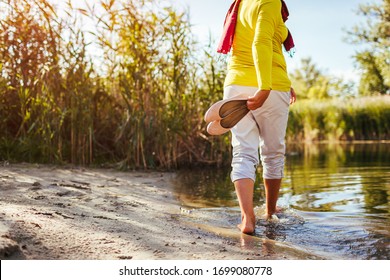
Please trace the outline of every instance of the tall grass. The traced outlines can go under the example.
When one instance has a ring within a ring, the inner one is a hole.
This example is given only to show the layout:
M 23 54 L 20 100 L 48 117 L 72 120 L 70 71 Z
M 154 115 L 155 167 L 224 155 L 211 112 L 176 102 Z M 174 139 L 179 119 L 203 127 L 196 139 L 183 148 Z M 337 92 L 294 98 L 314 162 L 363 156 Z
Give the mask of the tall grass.
M 0 5 L 3 12 L 0 21 L 1 66 L 0 85 L 0 158 L 38 162 L 58 162 L 80 164 L 116 163 L 125 168 L 147 168 L 152 167 L 173 168 L 189 164 L 222 164 L 229 147 L 225 137 L 211 139 L 206 135 L 202 115 L 209 105 L 222 97 L 223 66 L 213 61 L 214 57 L 196 50 L 197 43 L 193 39 L 187 14 L 178 12 L 168 6 L 160 6 L 159 2 L 151 0 L 141 1 L 97 1 L 83 9 L 73 7 L 71 2 L 66 3 L 64 17 L 46 0 L 1 0 Z M 92 23 L 92 29 L 81 28 L 85 22 Z M 101 56 L 92 55 L 91 50 Z
M 377 96 L 375 97 L 364 97 L 349 99 L 309 100 L 300 101 L 291 106 L 287 136 L 290 142 L 305 140 L 309 142 L 326 140 L 331 141 L 335 141 L 344 140 L 348 141 L 355 140 L 390 140 L 390 96 Z

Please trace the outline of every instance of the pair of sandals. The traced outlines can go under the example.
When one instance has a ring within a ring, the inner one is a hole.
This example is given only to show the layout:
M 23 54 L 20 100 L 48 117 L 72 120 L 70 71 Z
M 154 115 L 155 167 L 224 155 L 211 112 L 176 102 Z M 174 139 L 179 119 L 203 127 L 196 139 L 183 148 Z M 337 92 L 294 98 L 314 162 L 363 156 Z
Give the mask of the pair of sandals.
M 248 98 L 242 95 L 238 95 L 227 99 L 221 100 L 215 103 L 209 108 L 205 114 L 204 119 L 208 124 L 207 127 L 207 132 L 211 135 L 220 135 L 225 133 L 229 131 L 233 127 L 250 111 L 247 106 L 247 102 Z

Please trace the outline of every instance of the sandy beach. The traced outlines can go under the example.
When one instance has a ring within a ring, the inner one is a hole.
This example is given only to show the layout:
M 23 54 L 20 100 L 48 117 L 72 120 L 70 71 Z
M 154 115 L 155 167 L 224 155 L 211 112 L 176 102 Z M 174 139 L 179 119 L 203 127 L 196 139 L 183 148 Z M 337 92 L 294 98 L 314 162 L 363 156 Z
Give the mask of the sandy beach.
M 96 169 L 24 164 L 8 164 L 0 167 L 0 259 L 37 259 L 44 260 L 59 259 L 82 260 L 108 260 L 127 259 L 150 260 L 241 259 L 295 259 L 308 258 L 307 252 L 303 255 L 300 251 L 283 244 L 253 236 L 243 235 L 235 228 L 214 228 L 180 218 L 187 213 L 181 207 L 176 195 L 170 191 L 169 187 L 175 177 L 175 173 L 149 172 L 123 172 L 111 169 Z M 259 240 L 263 245 L 259 247 Z

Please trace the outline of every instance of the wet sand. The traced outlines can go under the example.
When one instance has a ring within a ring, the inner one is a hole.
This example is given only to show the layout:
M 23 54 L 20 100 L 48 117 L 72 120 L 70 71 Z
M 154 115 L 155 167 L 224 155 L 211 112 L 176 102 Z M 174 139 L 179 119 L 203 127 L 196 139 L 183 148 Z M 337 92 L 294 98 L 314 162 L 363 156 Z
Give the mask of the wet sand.
M 150 260 L 241 259 L 289 259 L 318 258 L 315 256 L 295 249 L 287 244 L 283 244 L 253 236 L 243 235 L 235 228 L 214 228 L 180 218 L 186 214 L 170 187 L 175 173 L 147 172 L 122 172 L 110 169 L 79 168 L 24 164 L 0 166 L 0 259 L 37 259 L 41 260 L 60 259 L 82 260 L 127 259 Z

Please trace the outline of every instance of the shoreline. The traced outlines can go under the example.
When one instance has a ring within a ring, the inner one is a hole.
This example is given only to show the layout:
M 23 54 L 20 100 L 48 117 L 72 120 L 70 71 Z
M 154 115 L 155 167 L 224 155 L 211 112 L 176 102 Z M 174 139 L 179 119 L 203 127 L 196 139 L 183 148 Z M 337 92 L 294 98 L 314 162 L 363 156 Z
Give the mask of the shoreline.
M 2 194 L 0 208 L 0 259 L 51 260 L 119 260 L 123 259 L 146 260 L 194 260 L 198 259 L 239 260 L 264 259 L 318 259 L 319 257 L 284 244 L 253 236 L 243 235 L 236 229 L 216 228 L 195 223 L 182 218 L 180 202 L 172 191 L 172 181 L 175 177 L 175 173 L 157 172 L 123 172 L 111 169 L 67 168 L 56 166 L 25 164 L 13 164 L 0 168 L 0 190 Z M 258 247 L 259 242 L 263 244 L 262 248 Z

